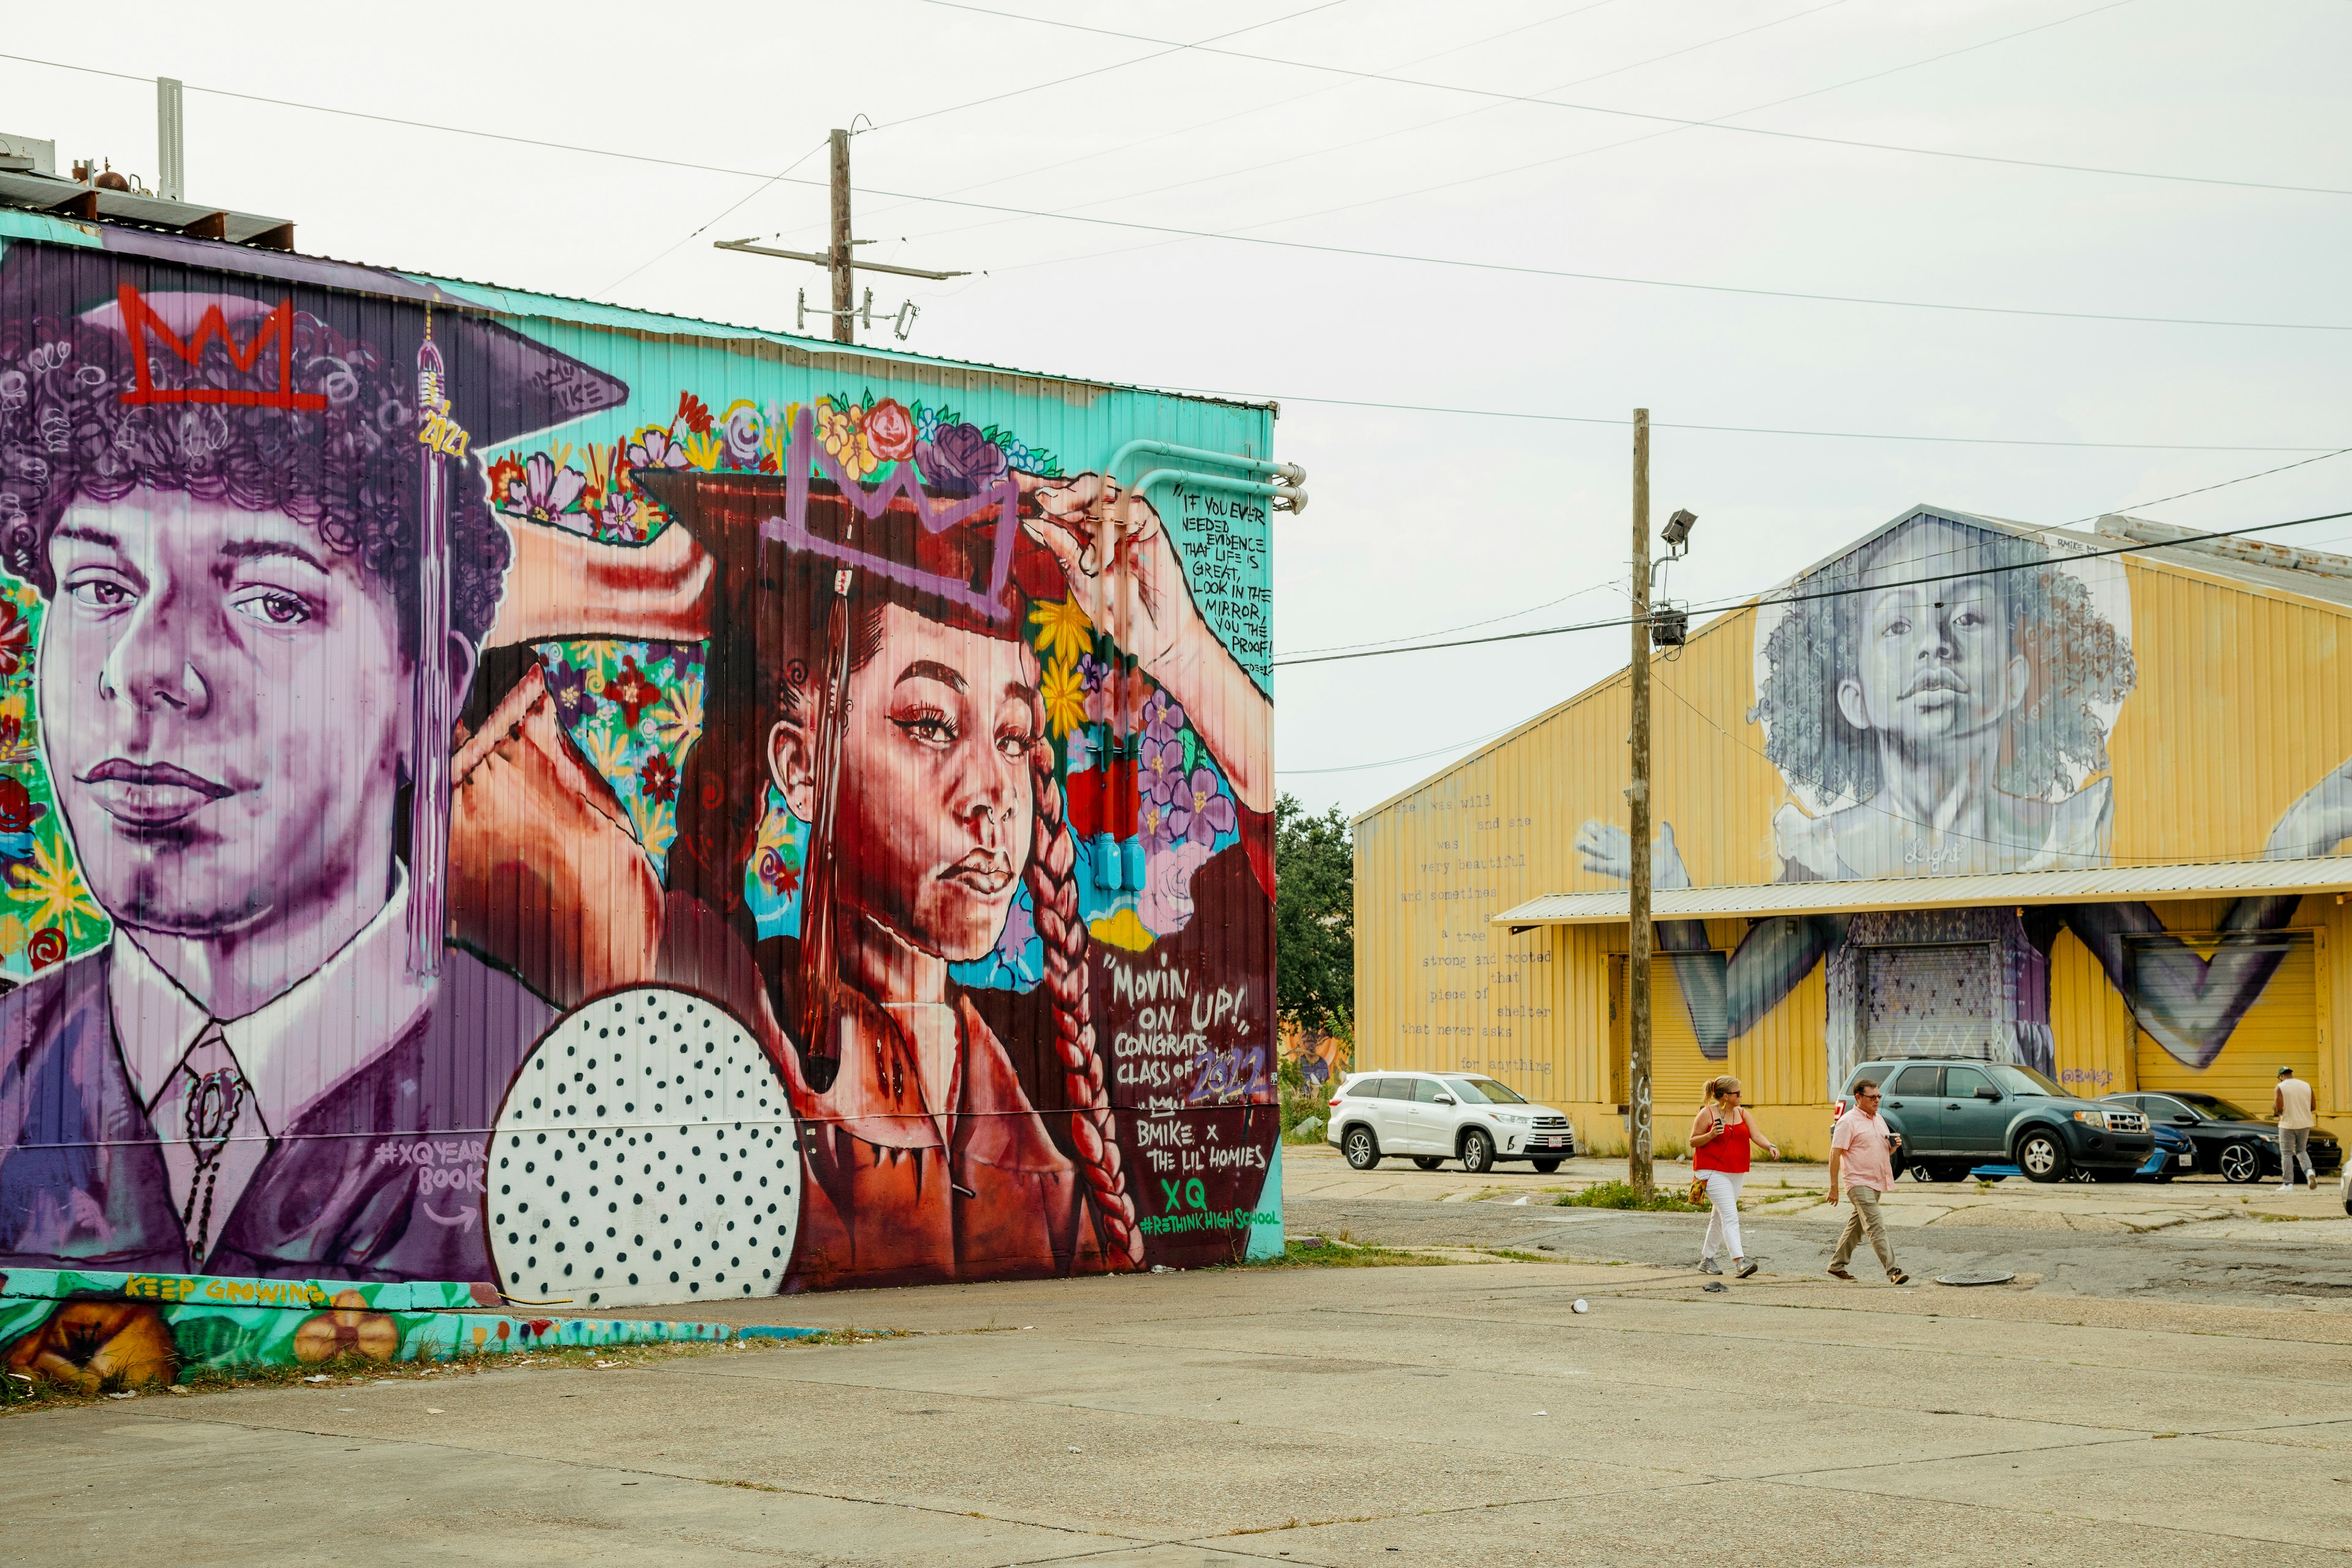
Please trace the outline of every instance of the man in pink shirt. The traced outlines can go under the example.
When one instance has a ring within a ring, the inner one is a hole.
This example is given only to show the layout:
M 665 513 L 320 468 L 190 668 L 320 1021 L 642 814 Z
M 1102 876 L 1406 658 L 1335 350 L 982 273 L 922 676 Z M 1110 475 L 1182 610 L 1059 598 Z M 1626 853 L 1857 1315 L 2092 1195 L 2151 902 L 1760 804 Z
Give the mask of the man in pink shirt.
M 1854 1104 L 1838 1121 L 1832 1133 L 1827 1198 L 1832 1207 L 1839 1203 L 1842 1187 L 1853 1196 L 1853 1212 L 1845 1224 L 1828 1271 L 1832 1277 L 1850 1281 L 1853 1278 L 1846 1267 L 1865 1230 L 1891 1283 L 1904 1284 L 1909 1277 L 1895 1263 L 1879 1209 L 1880 1196 L 1894 1188 L 1892 1152 L 1897 1139 L 1878 1114 L 1881 1092 L 1877 1082 L 1864 1078 L 1854 1085 Z

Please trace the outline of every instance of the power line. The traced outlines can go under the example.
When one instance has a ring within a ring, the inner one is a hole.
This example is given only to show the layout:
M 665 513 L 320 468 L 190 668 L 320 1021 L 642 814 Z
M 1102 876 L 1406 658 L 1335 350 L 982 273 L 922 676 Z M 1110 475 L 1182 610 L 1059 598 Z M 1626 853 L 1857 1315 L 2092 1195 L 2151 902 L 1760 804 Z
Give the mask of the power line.
M 1507 177 L 1681 133 L 1689 127 L 1679 125 L 1483 173 L 1458 176 L 1440 184 L 1361 199 L 1243 226 L 1240 232 L 1355 211 L 1438 191 L 1453 192 L 1475 184 Z M 1870 73 L 1714 116 L 1707 123 L 1725 122 L 1807 99 L 1860 85 L 1999 45 L 2133 4 L 2137 0 L 2110 0 L 2105 4 L 2054 20 Z M 1132 198 L 1213 180 L 1231 178 L 1315 156 L 1349 150 L 1398 135 L 1416 133 L 1495 110 L 1507 106 L 1489 103 L 1454 114 L 1362 138 L 1314 153 L 1274 160 L 1193 181 L 1127 193 L 1126 196 L 1078 204 L 1061 211 L 1078 211 L 1114 200 Z M 1679 52 L 1685 53 L 1775 25 L 1777 21 L 1723 36 Z M 1615 72 L 1603 73 L 1538 89 L 1538 96 L 1563 90 Z M 952 234 L 996 226 L 1010 220 L 993 219 L 932 232 Z M 1102 254 L 1119 255 L 1159 247 L 1171 242 L 1160 241 Z M 1619 69 L 1629 69 L 1671 57 L 1662 56 Z M 1814 14 L 1809 10 L 1780 20 L 1788 21 Z M 999 268 L 1006 271 L 1054 262 L 1022 264 L 1021 268 Z
M 1790 605 L 1949 581 L 1961 577 L 1979 577 L 2048 565 L 2050 562 L 2031 562 L 1892 582 L 1800 593 L 1772 590 L 1690 608 L 1691 615 L 1713 615 L 1765 604 Z M 1354 652 L 1278 658 L 1271 660 L 1272 668 L 1344 661 L 1533 638 L 1634 625 L 1634 617 L 1626 616 L 1544 628 Z M 2131 552 L 2144 553 L 2221 539 L 2352 517 L 2352 510 L 2265 524 L 2187 535 L 2177 539 L 2083 551 L 2070 551 L 2060 560 L 2074 562 Z
M 1365 71 L 1293 58 L 1259 55 L 1199 46 L 1198 52 L 1254 62 L 1488 99 L 1497 101 L 1608 116 L 1680 127 L 1912 155 L 2057 172 L 2302 194 L 2352 195 L 2352 188 L 2294 184 L 2013 158 L 1744 126 L 1593 105 L 1378 72 Z M 961 0 L 921 0 L 921 4 L 1036 25 L 1154 44 L 1168 44 L 1172 41 L 1132 33 L 975 5 Z
M 1276 769 L 1277 776 L 1324 774 L 1365 771 L 1419 761 L 1483 744 L 1518 726 L 1519 721 L 1465 742 L 1406 756 L 1349 765 L 1303 769 Z
M 2332 457 L 2337 449 L 2324 447 L 2084 441 L 2012 437 L 1970 437 L 1692 424 L 1652 421 L 1652 428 L 1817 438 L 2119 450 L 2311 453 Z M 1582 416 L 1517 410 L 1409 404 L 1173 385 L 1166 385 L 1162 390 L 1225 397 L 1370 409 L 1622 427 L 1630 423 L 1622 416 Z
M 783 169 L 764 181 L 687 236 L 605 286 L 600 292 L 608 294 L 702 235 L 718 223 L 769 189 L 829 144 L 829 138 L 818 142 Z
M 1396 127 L 1335 145 L 1291 154 L 1212 174 L 1208 174 L 1079 203 L 1059 210 L 1065 212 L 1076 212 L 1119 201 L 1134 199 L 1201 184 L 1214 183 L 1347 151 L 1399 136 L 1415 135 L 1440 126 L 1453 123 L 1461 120 L 1492 112 L 1504 106 L 1494 104 L 1486 104 L 1412 125 Z M 1694 52 L 1814 15 L 1818 12 L 1848 3 L 1848 0 L 1826 0 L 1826 3 L 1767 22 L 1748 26 L 1669 52 L 1539 89 L 1543 94 L 1559 91 Z M 1564 18 L 1560 16 L 1554 16 L 1544 21 L 1508 30 L 1476 41 L 1423 57 L 1407 64 L 1416 64 L 1475 47 Z M 1288 223 L 1321 216 L 1333 212 L 1398 199 L 1421 193 L 1416 191 L 1375 198 L 1369 201 L 1348 204 L 1339 207 L 1320 209 L 1313 213 L 1286 215 L 1284 218 L 1269 221 Z M 1649 132 L 1643 136 L 1594 148 L 1588 148 L 1564 156 L 1571 159 L 1591 153 L 1601 152 L 1664 135 L 1674 134 L 1673 131 Z M 1025 178 L 1055 167 L 1083 160 L 1072 159 L 1041 169 L 1028 171 L 1018 176 L 1002 176 L 972 185 L 959 188 L 950 194 L 960 194 L 963 190 L 982 189 L 1008 179 Z M 931 232 L 951 234 L 998 226 L 1013 220 L 997 218 Z M 1445 189 L 1519 171 L 1514 169 L 1471 176 L 1449 184 Z M 1356 84 L 1349 81 L 1343 81 L 1288 100 L 1277 100 L 1282 103 L 1297 101 L 1301 98 L 1335 90 Z M 1594 5 L 1587 5 L 1563 15 L 1569 17 L 1598 7 Z M 2099 8 L 2106 9 L 2117 5 L 2131 4 L 2135 0 L 2110 0 L 2110 5 Z M 1753 110 L 1734 111 L 1735 115 L 1757 111 Z M 1244 112 L 1259 112 L 1265 106 Z M 1252 225 L 1245 227 L 1262 227 L 1267 225 Z M 1821 89 L 1814 91 L 1828 91 L 1835 89 Z M 1547 163 L 1561 161 L 1558 159 L 1541 161 Z M 1541 165 L 1520 165 L 1523 168 Z M 1148 248 L 1151 247 L 1139 247 L 1134 249 Z M 1129 146 L 1144 144 L 1137 142 Z M 1611 0 L 1601 0 L 1601 5 Z M 1764 105 L 1758 108 L 1773 107 Z M 1145 141 L 1160 139 L 1150 138 Z M 1207 122 L 1213 124 L 1221 121 Z
M 1333 645 L 1293 650 L 1286 657 L 1362 648 L 1379 647 L 1391 643 L 1414 641 L 1423 637 L 1439 637 L 1512 619 L 1555 606 L 1569 600 L 1606 590 L 1623 591 L 1614 582 L 1604 582 L 1576 590 L 1550 600 L 1501 615 L 1445 628 L 1349 645 Z
M 1201 238 L 1265 248 L 1390 261 L 1494 274 L 1605 283 L 1735 296 L 2047 320 L 2072 320 L 2253 330 L 2352 331 L 2352 324 L 2174 317 L 1954 303 L 1672 280 L 1374 249 L 1085 216 L 866 187 L 862 195 L 1185 238 Z M 633 153 L 190 85 L 185 90 L 342 117 L 656 165 L 819 187 L 825 182 L 778 177 L 765 172 Z M 123 79 L 146 81 L 121 73 L 0 52 L 3 58 Z M 927 4 L 947 5 L 950 0 L 923 0 Z
M 963 102 L 908 116 L 874 126 L 875 131 L 893 129 L 969 109 L 989 105 L 1080 80 L 1087 80 L 1115 71 L 1179 53 L 1203 48 L 1208 45 L 1348 4 L 1351 0 L 1324 0 L 1319 4 L 1289 14 L 1244 26 L 1190 44 L 1158 40 L 1144 41 L 1171 43 L 1157 52 L 1073 73 L 1049 80 Z

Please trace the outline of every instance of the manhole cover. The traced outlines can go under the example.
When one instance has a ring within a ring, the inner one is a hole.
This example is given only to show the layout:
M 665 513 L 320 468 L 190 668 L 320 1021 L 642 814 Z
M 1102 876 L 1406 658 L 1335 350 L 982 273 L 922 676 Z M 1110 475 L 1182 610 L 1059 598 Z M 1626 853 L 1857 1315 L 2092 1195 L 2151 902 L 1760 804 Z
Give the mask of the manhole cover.
M 2011 1282 L 2016 1277 L 2013 1272 L 1988 1272 L 1948 1273 L 1935 1277 L 1937 1283 L 1947 1286 L 1964 1287 L 1998 1285 Z

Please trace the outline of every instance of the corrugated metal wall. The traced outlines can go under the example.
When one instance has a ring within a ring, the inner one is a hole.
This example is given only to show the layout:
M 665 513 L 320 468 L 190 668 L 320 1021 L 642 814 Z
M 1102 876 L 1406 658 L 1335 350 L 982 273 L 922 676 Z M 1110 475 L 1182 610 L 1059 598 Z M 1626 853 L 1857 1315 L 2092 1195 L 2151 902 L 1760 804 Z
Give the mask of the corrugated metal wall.
M 1607 982 L 1590 976 L 1623 934 L 1573 928 L 1514 935 L 1484 919 L 1535 895 L 1622 887 L 1627 681 L 1619 674 L 1358 820 L 1359 1060 L 1381 1065 L 1452 1067 L 1533 1059 L 1513 1083 L 1568 1103 L 1606 1132 L 1617 1114 L 1608 1090 Z M 2072 568 L 2080 591 L 2049 572 L 2035 591 L 2066 629 L 2029 649 L 2039 662 L 2018 732 L 2055 757 L 2106 725 L 2104 763 L 2074 756 L 2068 782 L 2050 786 L 2077 821 L 2076 864 L 2259 858 L 2284 813 L 2352 758 L 2352 688 L 2344 606 L 2272 592 L 2171 557 L 2129 557 Z M 1784 876 L 1782 832 L 1801 829 L 1820 813 L 1767 754 L 1770 733 L 1749 717 L 1765 668 L 1759 640 L 1781 622 L 1750 610 L 1712 623 L 1674 658 L 1653 660 L 1654 810 L 1695 885 L 1762 884 Z M 2062 931 L 2052 952 L 2049 1010 L 2056 1068 L 2086 1089 L 2129 1087 L 2138 1053 L 2131 1014 L 2081 942 Z M 1823 973 L 1817 964 L 1731 1041 L 1727 1059 L 1758 1106 L 1818 1106 L 1827 1100 Z M 1549 961 L 1551 1018 L 1507 1017 L 1498 975 Z M 2315 1059 L 2323 1105 L 2352 1110 L 2340 1047 L 2325 1040 Z M 2340 1008 L 2352 995 L 2337 942 L 2315 993 Z M 2157 905 L 2166 930 L 2210 930 L 2210 912 Z M 1588 823 L 1621 870 L 1591 868 L 1576 846 Z M 2339 922 L 2342 911 L 2315 899 L 2293 916 L 2298 930 Z M 2071 731 L 2049 715 L 2065 691 L 2083 705 Z M 1711 947 L 1736 949 L 1746 922 L 1706 933 Z M 1678 1110 L 1661 1070 L 1659 1125 Z M 1779 1135 L 1813 1126 L 1802 1117 L 1771 1123 Z M 2328 1009 L 2316 1008 L 2311 1028 L 2324 1033 Z M 2104 819 L 2092 809 L 2111 790 Z
M 1266 458 L 1268 409 L 939 362 L 330 263 L 57 225 L 58 246 L 12 239 L 0 258 L 0 518 L 16 584 L 0 620 L 1 848 L 35 869 L 0 909 L 0 1263 L 484 1280 L 593 1303 L 1218 1262 L 1277 1232 L 1273 976 L 1269 503 L 1207 481 L 1155 485 L 1112 564 L 1098 475 L 1136 438 Z M 377 614 L 402 651 L 450 647 L 462 690 L 452 805 L 409 812 L 408 666 L 328 629 Z M 257 932 L 299 916 L 325 943 L 240 990 L 151 928 L 159 900 L 212 908 L 234 893 Z M 175 728 L 85 788 L 50 763 L 64 746 L 102 755 L 123 659 L 155 668 Z M 213 643 L 135 608 L 175 569 L 194 594 L 236 579 Z M 450 530 L 454 646 L 433 619 L 436 519 Z M 234 879 L 188 851 L 235 796 Z M 703 1215 L 677 1189 L 730 1192 L 751 1173 L 766 1191 L 747 1208 Z M 158 1081 L 191 1073 L 186 1125 L 142 1110 Z M 661 1055 L 670 1030 L 709 1034 L 707 1080 Z M 108 1013 L 142 1042 L 128 1067 L 97 1047 Z M 304 879 L 317 863 L 360 866 L 329 904 Z M 432 395 L 454 433 L 425 456 Z M 1143 453 L 1113 478 L 1188 464 Z M 162 831 L 160 797 L 194 802 Z M 292 1205 L 289 1182 L 342 1205 Z

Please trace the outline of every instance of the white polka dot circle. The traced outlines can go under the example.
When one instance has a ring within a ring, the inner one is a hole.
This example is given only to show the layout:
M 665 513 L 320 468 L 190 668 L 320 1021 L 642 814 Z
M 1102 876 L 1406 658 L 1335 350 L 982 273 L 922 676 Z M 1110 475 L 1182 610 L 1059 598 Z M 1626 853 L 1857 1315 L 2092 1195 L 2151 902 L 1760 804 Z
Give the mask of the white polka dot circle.
M 791 1258 L 803 1184 L 799 1136 L 781 1079 L 755 1041 L 727 1011 L 684 992 L 649 986 L 602 998 L 564 1017 L 536 1047 L 513 1081 L 488 1145 L 487 1215 L 499 1287 L 510 1297 L 609 1307 L 679 1303 L 777 1292 Z

